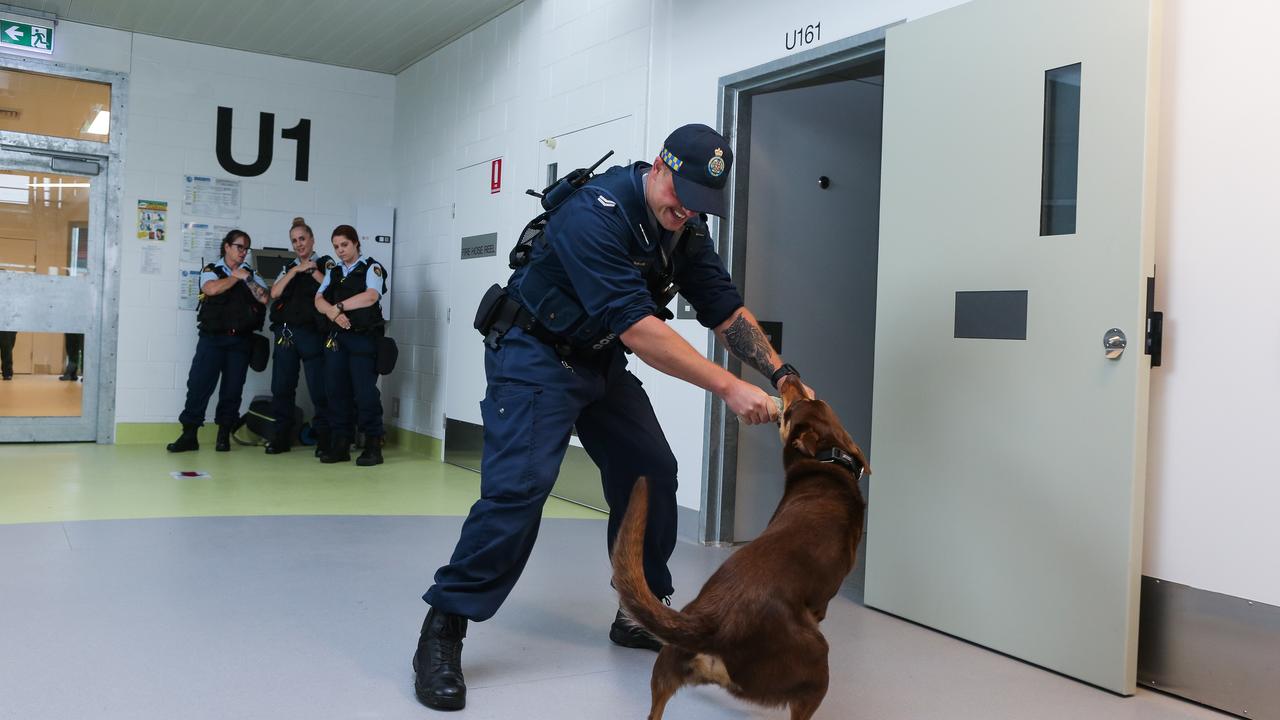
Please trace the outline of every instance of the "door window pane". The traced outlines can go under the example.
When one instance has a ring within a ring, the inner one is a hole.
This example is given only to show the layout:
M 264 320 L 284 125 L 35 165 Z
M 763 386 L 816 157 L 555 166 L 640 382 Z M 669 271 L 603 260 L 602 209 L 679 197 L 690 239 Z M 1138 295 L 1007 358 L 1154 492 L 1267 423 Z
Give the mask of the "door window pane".
M 50 173 L 15 170 L 0 170 L 0 271 L 25 272 L 62 276 L 85 277 L 88 270 L 88 234 L 89 200 L 92 178 L 58 175 Z
M 77 333 L 35 333 L 0 330 L 0 417 L 73 417 L 82 415 L 84 363 L 84 335 Z
M 111 101 L 111 84 L 0 68 L 0 130 L 102 142 L 108 142 Z
M 1081 80 L 1081 63 L 1046 71 L 1045 94 L 1042 188 L 1041 236 L 1072 234 L 1076 232 Z

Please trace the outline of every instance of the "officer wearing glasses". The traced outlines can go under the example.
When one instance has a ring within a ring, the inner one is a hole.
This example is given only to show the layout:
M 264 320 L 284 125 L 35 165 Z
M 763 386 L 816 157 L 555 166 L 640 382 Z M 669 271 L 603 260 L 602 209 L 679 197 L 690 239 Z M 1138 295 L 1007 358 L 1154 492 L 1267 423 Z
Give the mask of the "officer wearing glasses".
M 197 430 L 204 422 L 208 402 L 221 378 L 221 387 L 215 413 L 218 430 L 215 451 L 230 451 L 230 436 L 239 419 L 243 385 L 248 371 L 253 333 L 263 327 L 268 293 L 265 283 L 245 262 L 251 243 L 249 235 L 240 230 L 231 230 L 222 241 L 219 261 L 205 266 L 200 277 L 201 298 L 198 311 L 199 337 L 188 378 L 186 404 L 179 418 L 183 428 L 181 436 L 166 447 L 169 452 L 198 450 Z

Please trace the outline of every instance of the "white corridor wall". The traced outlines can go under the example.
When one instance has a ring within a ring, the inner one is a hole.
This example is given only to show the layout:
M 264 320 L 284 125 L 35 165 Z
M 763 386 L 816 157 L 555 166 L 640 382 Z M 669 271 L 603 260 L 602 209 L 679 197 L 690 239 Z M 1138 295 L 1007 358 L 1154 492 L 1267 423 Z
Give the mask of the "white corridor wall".
M 475 307 L 451 307 L 447 296 L 449 259 L 460 251 L 453 215 L 455 172 L 460 168 L 503 157 L 503 183 L 490 224 L 498 233 L 497 252 L 504 257 L 514 243 L 515 235 L 540 207 L 524 190 L 544 186 L 544 170 L 537 166 L 539 145 L 544 139 L 625 116 L 644 117 L 649 45 L 650 6 L 646 0 L 528 0 L 400 73 L 396 80 L 397 111 L 395 121 L 398 251 L 392 294 L 397 313 L 391 329 L 401 346 L 401 365 L 384 383 L 384 398 L 399 398 L 400 416 L 387 418 L 395 425 L 436 437 L 443 437 L 447 322 L 471 324 Z M 628 146 L 615 148 L 619 157 L 638 157 L 643 125 L 637 121 L 635 136 Z M 448 392 L 473 394 L 478 404 L 484 387 L 449 386 Z M 506 282 L 506 270 L 484 283 Z M 478 344 L 482 339 L 474 331 L 466 336 Z

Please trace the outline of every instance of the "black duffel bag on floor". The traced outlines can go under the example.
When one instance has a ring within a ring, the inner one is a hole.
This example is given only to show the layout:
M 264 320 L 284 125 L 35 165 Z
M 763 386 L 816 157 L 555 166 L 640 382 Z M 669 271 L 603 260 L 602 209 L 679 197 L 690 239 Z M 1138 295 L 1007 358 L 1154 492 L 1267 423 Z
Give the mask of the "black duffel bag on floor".
M 277 423 L 272 407 L 272 397 L 268 395 L 258 395 L 253 398 L 247 411 L 242 417 L 236 437 L 237 442 L 244 445 L 260 445 L 275 438 L 277 433 Z M 292 425 L 294 438 L 290 438 L 290 444 L 298 444 L 298 434 L 302 427 L 303 411 L 295 405 Z M 243 429 L 248 432 L 238 432 Z M 249 437 L 240 437 L 245 434 Z

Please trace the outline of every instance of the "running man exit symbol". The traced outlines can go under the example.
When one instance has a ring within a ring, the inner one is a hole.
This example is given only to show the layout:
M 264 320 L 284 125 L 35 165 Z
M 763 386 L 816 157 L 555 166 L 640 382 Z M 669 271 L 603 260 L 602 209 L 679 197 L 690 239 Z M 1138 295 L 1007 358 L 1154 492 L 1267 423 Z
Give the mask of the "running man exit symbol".
M 52 54 L 52 48 L 53 28 L 8 20 L 0 20 L 0 44 L 47 54 Z

